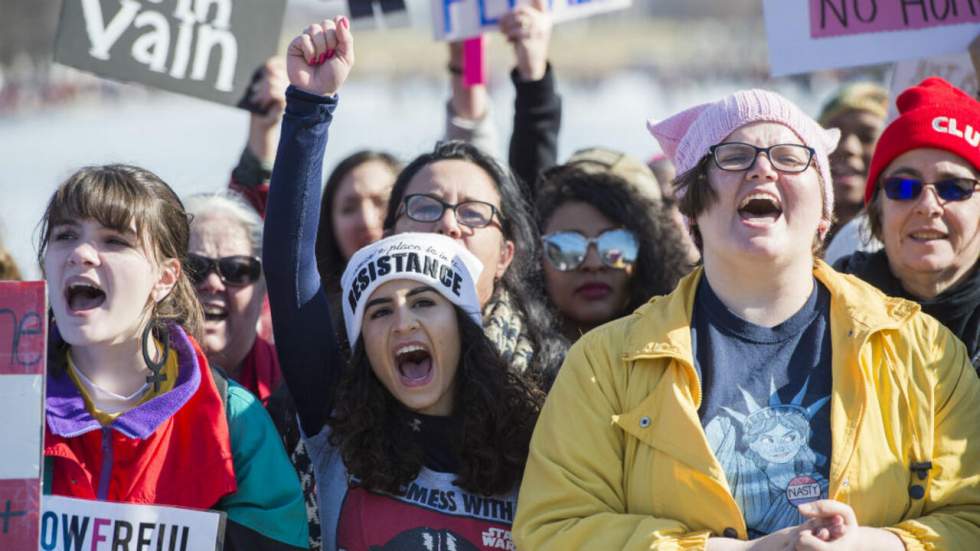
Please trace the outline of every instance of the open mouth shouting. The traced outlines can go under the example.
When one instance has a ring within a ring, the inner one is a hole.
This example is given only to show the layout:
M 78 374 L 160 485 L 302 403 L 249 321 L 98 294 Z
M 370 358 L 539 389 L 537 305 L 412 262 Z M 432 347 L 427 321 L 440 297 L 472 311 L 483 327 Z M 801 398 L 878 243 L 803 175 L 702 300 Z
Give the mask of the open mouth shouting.
M 202 302 L 202 305 L 205 321 L 210 322 L 220 322 L 226 320 L 229 314 L 227 307 L 222 304 L 210 302 Z
M 417 387 L 426 385 L 432 380 L 434 373 L 432 356 L 429 350 L 420 343 L 406 343 L 398 346 L 395 351 L 395 362 L 402 385 L 409 387 Z
M 744 198 L 738 206 L 738 212 L 741 219 L 754 224 L 767 224 L 774 223 L 783 214 L 782 205 L 778 199 L 773 194 L 758 191 L 752 193 Z
M 106 301 L 106 293 L 99 285 L 92 280 L 76 276 L 67 280 L 63 290 L 63 297 L 70 313 L 77 315 L 99 308 Z
M 909 233 L 908 236 L 911 240 L 921 243 L 928 243 L 936 241 L 948 239 L 948 233 L 933 229 L 919 229 Z

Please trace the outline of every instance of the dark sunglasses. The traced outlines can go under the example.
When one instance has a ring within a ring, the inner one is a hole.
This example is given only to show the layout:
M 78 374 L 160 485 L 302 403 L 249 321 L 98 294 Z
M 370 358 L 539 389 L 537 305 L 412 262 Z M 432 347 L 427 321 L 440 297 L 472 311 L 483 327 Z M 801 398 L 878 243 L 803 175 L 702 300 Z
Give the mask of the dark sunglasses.
M 938 195 L 944 202 L 953 201 L 963 201 L 969 199 L 980 182 L 974 179 L 966 178 L 951 178 L 931 183 L 926 183 L 919 179 L 910 177 L 894 176 L 885 179 L 882 184 L 886 195 L 889 199 L 900 201 L 908 201 L 917 199 L 927 186 L 932 186 Z
M 595 244 L 599 258 L 604 265 L 616 269 L 624 269 L 632 265 L 636 260 L 638 252 L 638 244 L 634 235 L 631 231 L 624 229 L 607 230 L 595 238 L 587 238 L 580 233 L 573 231 L 563 231 L 551 233 L 543 236 L 544 256 L 557 271 L 569 271 L 577 269 L 584 261 L 590 246 Z
M 196 285 L 205 280 L 210 272 L 214 271 L 224 284 L 232 286 L 243 286 L 253 283 L 258 280 L 261 275 L 261 262 L 258 258 L 244 255 L 213 258 L 189 253 L 185 267 L 190 279 Z

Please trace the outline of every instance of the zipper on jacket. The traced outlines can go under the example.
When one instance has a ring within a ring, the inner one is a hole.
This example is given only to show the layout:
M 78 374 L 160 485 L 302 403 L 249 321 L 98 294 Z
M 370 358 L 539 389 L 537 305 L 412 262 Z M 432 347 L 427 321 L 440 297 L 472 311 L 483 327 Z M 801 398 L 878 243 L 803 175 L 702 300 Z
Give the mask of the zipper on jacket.
M 102 455 L 103 453 L 102 464 L 97 491 L 97 499 L 101 501 L 106 501 L 108 497 L 110 480 L 111 479 L 113 459 L 112 440 L 112 429 L 109 427 L 102 427 Z

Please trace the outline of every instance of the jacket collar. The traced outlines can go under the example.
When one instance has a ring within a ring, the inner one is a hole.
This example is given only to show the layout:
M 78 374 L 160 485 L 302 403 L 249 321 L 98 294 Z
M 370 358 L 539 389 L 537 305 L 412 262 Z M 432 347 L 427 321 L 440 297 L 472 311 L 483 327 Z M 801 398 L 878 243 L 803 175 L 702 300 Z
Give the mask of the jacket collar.
M 671 355 L 693 366 L 690 329 L 694 302 L 699 281 L 703 274 L 703 267 L 699 267 L 680 281 L 676 289 L 669 295 L 655 298 L 635 311 L 633 315 L 635 319 L 629 327 L 626 337 L 625 360 Z M 916 303 L 898 298 L 885 296 L 877 289 L 855 277 L 836 272 L 822 260 L 816 259 L 813 274 L 830 291 L 832 316 L 835 322 L 843 322 L 850 325 L 846 330 L 867 335 L 880 330 L 897 327 L 920 310 Z
M 201 374 L 197 354 L 187 334 L 177 325 L 170 325 L 170 346 L 178 358 L 178 377 L 174 388 L 120 415 L 109 426 L 132 438 L 145 439 L 156 430 L 159 425 L 172 416 L 195 394 L 201 383 Z M 49 374 L 47 382 L 46 421 L 52 433 L 67 438 L 72 438 L 103 427 L 87 410 L 82 395 L 66 371 L 56 374 Z

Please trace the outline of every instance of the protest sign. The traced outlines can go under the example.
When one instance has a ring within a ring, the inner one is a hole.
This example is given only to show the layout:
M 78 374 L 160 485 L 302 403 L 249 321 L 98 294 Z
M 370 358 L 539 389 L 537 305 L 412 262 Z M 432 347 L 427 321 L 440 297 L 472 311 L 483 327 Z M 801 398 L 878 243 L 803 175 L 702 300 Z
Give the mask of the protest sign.
M 111 79 L 135 82 L 232 106 L 244 104 L 253 72 L 277 51 L 286 0 L 64 0 L 55 45 L 55 61 Z
M 46 364 L 46 320 L 47 312 L 45 283 L 0 281 L 0 420 L 0 441 L 3 451 L 0 458 L 0 549 L 7 551 L 33 551 L 37 549 L 38 539 L 43 431 L 44 372 Z
M 365 27 L 382 29 L 409 25 L 411 21 L 405 0 L 347 0 L 348 10 L 354 30 Z
M 432 17 L 434 34 L 437 40 L 454 41 L 475 37 L 486 32 L 496 31 L 500 17 L 519 4 L 530 4 L 529 0 L 431 0 Z M 596 14 L 623 9 L 631 5 L 631 0 L 549 0 L 553 22 L 559 22 L 588 17 Z
M 856 66 L 964 52 L 980 31 L 980 0 L 764 0 L 764 11 L 768 40 L 771 75 L 776 76 L 825 69 Z
M 222 550 L 225 514 L 213 511 L 201 511 L 181 508 L 85 500 L 58 496 L 44 496 L 41 523 L 40 550 L 82 549 L 94 551 L 148 551 L 155 550 L 188 551 Z
M 892 120 L 898 115 L 894 100 L 902 91 L 917 84 L 927 77 L 936 76 L 943 78 L 973 97 L 977 97 L 978 89 L 978 79 L 970 55 L 966 53 L 954 55 L 925 59 L 903 61 L 896 63 L 892 76 L 890 90 L 891 101 L 889 107 L 888 120 Z

